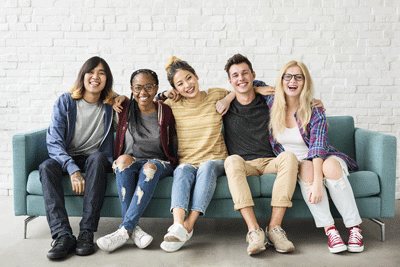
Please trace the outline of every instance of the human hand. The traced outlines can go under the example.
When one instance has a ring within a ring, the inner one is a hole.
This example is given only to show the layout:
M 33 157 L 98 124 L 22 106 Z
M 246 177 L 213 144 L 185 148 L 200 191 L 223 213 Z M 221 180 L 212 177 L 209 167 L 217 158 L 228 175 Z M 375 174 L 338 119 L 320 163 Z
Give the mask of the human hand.
M 226 98 L 222 99 L 216 102 L 216 108 L 217 112 L 221 114 L 222 115 L 227 114 L 225 113 L 229 110 L 230 102 L 231 101 L 227 101 L 224 99 Z
M 113 109 L 118 113 L 122 112 L 123 109 L 122 104 L 127 98 L 125 97 L 127 96 L 122 95 L 117 97 L 114 100 Z
M 271 86 L 261 86 L 259 87 L 254 87 L 255 92 L 265 96 L 268 95 L 274 95 L 275 93 L 275 88 Z
M 72 189 L 77 195 L 83 195 L 83 194 L 85 190 L 85 181 L 80 171 L 75 171 L 70 177 L 71 181 Z
M 311 186 L 308 195 L 308 200 L 310 204 L 316 204 L 320 202 L 322 200 L 323 194 L 322 182 L 314 182 Z
M 174 89 L 170 89 L 172 90 L 168 90 L 165 94 L 168 98 L 173 100 L 175 102 L 179 101 L 181 97 L 180 93 L 176 90 Z
M 322 101 L 318 99 L 313 99 L 312 103 L 311 101 L 311 106 L 315 107 L 319 107 L 323 109 L 323 111 L 327 111 L 325 109 Z

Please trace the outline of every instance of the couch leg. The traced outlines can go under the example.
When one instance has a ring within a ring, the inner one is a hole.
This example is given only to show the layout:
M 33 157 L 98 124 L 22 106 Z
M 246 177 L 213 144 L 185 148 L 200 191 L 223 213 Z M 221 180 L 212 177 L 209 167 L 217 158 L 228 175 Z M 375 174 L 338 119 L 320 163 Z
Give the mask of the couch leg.
M 31 221 L 38 217 L 39 216 L 30 216 L 24 220 L 24 239 L 26 239 L 27 229 L 27 224 Z
M 385 240 L 385 223 L 383 222 L 378 219 L 374 218 L 370 218 L 370 220 L 380 225 L 381 229 L 381 241 L 384 242 Z

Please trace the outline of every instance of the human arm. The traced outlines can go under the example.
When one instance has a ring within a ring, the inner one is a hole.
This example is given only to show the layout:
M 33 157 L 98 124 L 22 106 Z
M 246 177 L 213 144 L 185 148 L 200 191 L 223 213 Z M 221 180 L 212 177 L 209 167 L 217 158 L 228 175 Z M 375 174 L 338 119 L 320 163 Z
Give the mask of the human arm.
M 80 171 L 75 171 L 70 177 L 72 188 L 73 191 L 78 195 L 83 195 L 83 194 L 85 190 L 85 181 Z
M 121 95 L 117 97 L 114 100 L 113 109 L 118 113 L 122 112 L 123 109 L 122 104 L 125 100 L 129 100 L 129 98 L 123 95 Z
M 321 158 L 324 160 L 326 159 L 329 148 L 328 137 L 327 125 L 325 113 L 324 113 L 322 108 L 312 108 L 312 112 L 310 121 L 307 126 L 308 134 L 304 134 L 303 130 L 301 128 L 300 130 L 305 138 L 307 144 L 309 148 L 309 151 L 307 157 L 308 160 L 311 160 L 315 158 Z
M 257 87 L 255 86 L 254 88 L 255 92 L 265 96 L 268 95 L 274 95 L 275 91 L 275 88 L 271 86 L 257 86 Z
M 318 99 L 313 99 L 312 103 L 311 101 L 311 106 L 313 107 L 317 107 L 322 108 L 323 111 L 325 111 L 325 109 L 322 101 Z
M 216 103 L 216 108 L 217 112 L 221 114 L 222 115 L 226 114 L 226 113 L 229 109 L 230 104 L 234 99 L 236 96 L 236 95 L 235 91 L 232 91 L 222 99 L 218 100 Z
M 68 124 L 69 121 L 67 113 L 73 108 L 71 104 L 73 100 L 70 98 L 68 94 L 64 94 L 58 98 L 54 105 L 52 115 L 51 122 L 47 131 L 46 140 L 48 155 L 59 163 L 62 168 L 63 172 L 67 172 L 70 176 L 75 172 L 81 170 L 75 163 L 71 156 L 67 153 L 67 149 L 68 143 L 72 137 L 72 131 Z
M 323 195 L 323 174 L 322 169 L 323 159 L 321 158 L 315 158 L 312 160 L 313 164 L 313 175 L 314 179 L 313 183 L 310 187 L 310 189 L 308 193 L 308 200 L 310 204 L 315 204 L 319 203 L 322 199 Z
M 175 102 L 179 101 L 181 97 L 180 93 L 177 90 L 173 89 L 169 89 L 171 90 L 164 91 L 158 94 L 157 95 L 157 99 L 164 101 L 168 99 L 172 99 Z

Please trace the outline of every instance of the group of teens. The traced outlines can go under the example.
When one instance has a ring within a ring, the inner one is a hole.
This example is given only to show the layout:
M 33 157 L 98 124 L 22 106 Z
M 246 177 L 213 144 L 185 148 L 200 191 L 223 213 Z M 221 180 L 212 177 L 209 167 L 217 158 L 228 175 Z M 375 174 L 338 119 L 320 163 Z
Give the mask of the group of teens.
M 356 171 L 358 167 L 354 160 L 329 145 L 325 113 L 321 101 L 314 101 L 314 86 L 308 69 L 302 62 L 292 61 L 284 65 L 278 75 L 274 89 L 257 80 L 251 62 L 244 56 L 237 54 L 228 59 L 225 68 L 234 91 L 218 88 L 211 88 L 206 91 L 200 90 L 198 73 L 186 62 L 174 57 L 170 58 L 166 66 L 167 77 L 172 89 L 158 94 L 159 82 L 157 74 L 150 69 L 141 69 L 132 73 L 130 80 L 131 97 L 119 96 L 114 99 L 116 134 L 112 167 L 116 177 L 123 221 L 116 231 L 97 239 L 96 243 L 101 250 L 111 252 L 122 246 L 131 238 L 139 248 L 146 248 L 154 239 L 137 225 L 151 199 L 158 181 L 168 176 L 173 176 L 170 210 L 173 216 L 173 223 L 168 229 L 160 246 L 166 252 L 178 251 L 193 236 L 195 223 L 199 216 L 204 215 L 213 196 L 218 177 L 226 174 L 235 209 L 240 212 L 248 227 L 246 239 L 248 243 L 247 254 L 253 255 L 265 250 L 267 244 L 273 245 L 278 252 L 284 253 L 294 251 L 294 246 L 281 226 L 286 210 L 292 206 L 291 200 L 297 182 L 318 227 L 323 227 L 328 238 L 328 249 L 333 253 L 345 251 L 360 252 L 364 249 L 360 227 L 361 221 L 348 177 L 350 171 Z M 246 177 L 252 175 L 259 176 L 267 173 L 276 173 L 271 202 L 272 210 L 270 222 L 265 231 L 258 224 L 254 210 L 254 203 Z M 330 210 L 327 190 L 349 231 L 348 241 L 346 245 L 335 227 Z M 52 231 L 53 239 L 61 235 Z M 105 60 L 96 67 L 104 68 Z M 60 255 L 52 253 L 54 259 Z M 86 91 L 85 82 L 82 91 Z

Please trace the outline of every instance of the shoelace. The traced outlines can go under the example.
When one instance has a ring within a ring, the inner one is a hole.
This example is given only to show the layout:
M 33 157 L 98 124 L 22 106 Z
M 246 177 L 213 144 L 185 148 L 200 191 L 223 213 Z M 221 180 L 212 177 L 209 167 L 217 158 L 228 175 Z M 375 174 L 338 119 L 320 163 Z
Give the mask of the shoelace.
M 64 234 L 57 236 L 57 238 L 56 239 L 52 241 L 51 246 L 54 247 L 65 242 L 67 238 L 68 240 L 69 236 L 66 232 L 65 234 Z
M 332 247 L 333 246 L 337 244 L 343 243 L 343 242 L 337 230 L 336 229 L 332 229 L 327 232 L 329 243 Z
M 286 241 L 288 240 L 286 234 L 286 233 L 283 229 L 279 228 L 275 227 L 277 228 L 272 229 L 272 232 L 276 232 L 278 235 L 279 239 Z
M 120 229 L 110 235 L 109 237 L 108 235 L 108 239 L 111 245 L 119 242 L 124 239 L 121 233 L 119 233 L 123 230 Z
M 352 244 L 358 244 L 362 243 L 362 238 L 363 238 L 361 234 L 361 229 L 360 229 L 356 227 L 352 227 L 350 231 L 349 242 L 347 243 Z
M 139 239 L 145 235 L 147 234 L 138 226 L 136 226 L 136 228 L 134 230 L 134 234 L 138 239 L 139 237 Z
M 93 236 L 91 232 L 86 230 L 84 230 L 79 234 L 78 239 L 80 241 L 87 241 L 89 242 L 93 240 Z
M 254 241 L 256 242 L 260 242 L 261 240 L 261 236 L 257 233 L 260 232 L 260 229 L 256 229 L 251 231 L 250 231 L 248 235 L 248 242 L 251 243 Z

